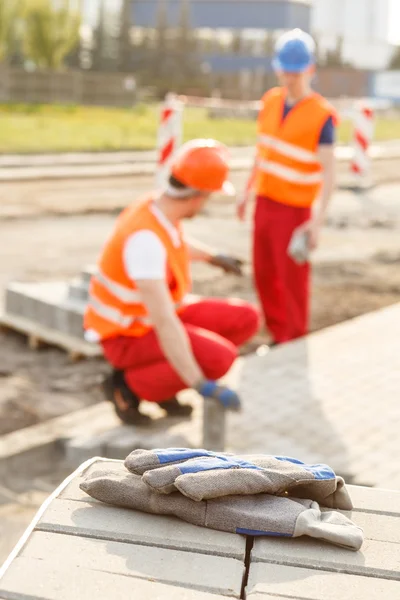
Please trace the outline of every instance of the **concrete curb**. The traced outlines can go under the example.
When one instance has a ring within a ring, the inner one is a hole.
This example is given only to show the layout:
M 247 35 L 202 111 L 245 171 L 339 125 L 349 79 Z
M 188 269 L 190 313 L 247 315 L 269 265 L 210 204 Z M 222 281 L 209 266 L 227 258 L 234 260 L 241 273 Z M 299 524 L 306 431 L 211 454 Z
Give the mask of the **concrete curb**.
M 120 158 L 119 163 L 114 157 L 108 162 L 105 155 L 99 154 L 98 158 L 84 159 L 79 163 L 77 158 L 60 160 L 52 163 L 32 158 L 32 163 L 22 160 L 19 166 L 12 156 L 9 161 L 0 158 L 0 181 L 5 182 L 67 179 L 71 178 L 78 179 L 102 178 L 132 176 L 143 176 L 154 175 L 156 164 L 150 152 L 147 158 L 144 153 L 139 153 L 138 158 L 133 155 L 129 156 L 124 153 Z M 254 158 L 254 151 L 246 147 L 242 152 L 237 148 L 232 148 L 231 171 L 237 171 L 249 170 L 252 166 Z M 400 146 L 396 148 L 376 145 L 371 147 L 370 154 L 372 161 L 387 161 L 400 159 Z M 336 150 L 337 160 L 341 163 L 350 162 L 352 155 L 352 148 L 348 146 L 338 146 Z
M 107 402 L 91 406 L 45 422 L 10 433 L 0 437 L 0 479 L 4 485 L 8 478 L 28 476 L 32 478 L 49 472 L 54 469 L 63 461 L 65 452 L 62 441 L 84 434 L 88 422 L 91 422 L 91 430 L 97 426 L 100 433 L 104 426 L 104 418 L 109 412 L 110 407 Z

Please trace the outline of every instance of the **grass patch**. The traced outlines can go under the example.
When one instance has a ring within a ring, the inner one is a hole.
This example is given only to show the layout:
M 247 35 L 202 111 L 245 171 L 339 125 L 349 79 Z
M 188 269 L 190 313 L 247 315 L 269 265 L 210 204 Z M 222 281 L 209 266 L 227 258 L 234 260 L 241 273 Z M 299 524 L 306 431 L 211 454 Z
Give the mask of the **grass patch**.
M 114 108 L 50 105 L 35 105 L 16 104 L 12 105 L 0 105 L 0 153 L 15 152 L 22 153 L 76 151 L 97 151 L 129 149 L 141 150 L 154 148 L 157 136 L 159 109 L 157 105 L 139 105 L 133 108 Z M 185 108 L 184 135 L 185 140 L 198 137 L 213 137 L 229 145 L 254 145 L 256 134 L 256 124 L 250 120 L 209 119 L 206 109 Z M 376 141 L 400 139 L 400 121 L 395 119 L 382 119 L 377 120 Z M 351 139 L 351 124 L 345 120 L 339 128 L 339 141 L 346 143 Z

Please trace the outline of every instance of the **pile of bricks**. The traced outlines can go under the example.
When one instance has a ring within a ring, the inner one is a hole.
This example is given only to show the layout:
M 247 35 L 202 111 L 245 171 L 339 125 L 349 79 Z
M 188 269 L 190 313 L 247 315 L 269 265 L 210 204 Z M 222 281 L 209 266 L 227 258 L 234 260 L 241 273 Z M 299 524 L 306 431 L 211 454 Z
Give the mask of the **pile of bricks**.
M 43 282 L 39 283 L 21 282 L 12 282 L 7 286 L 5 294 L 5 309 L 1 319 L 4 325 L 22 332 L 30 336 L 35 336 L 40 340 L 51 343 L 58 343 L 63 347 L 63 335 L 66 341 L 65 348 L 69 349 L 69 340 L 74 339 L 81 342 L 83 349 L 92 347 L 87 353 L 94 355 L 98 352 L 97 346 L 87 344 L 84 340 L 84 333 L 82 323 L 84 310 L 87 302 L 89 283 L 94 267 L 87 267 L 81 272 L 80 276 L 70 282 Z

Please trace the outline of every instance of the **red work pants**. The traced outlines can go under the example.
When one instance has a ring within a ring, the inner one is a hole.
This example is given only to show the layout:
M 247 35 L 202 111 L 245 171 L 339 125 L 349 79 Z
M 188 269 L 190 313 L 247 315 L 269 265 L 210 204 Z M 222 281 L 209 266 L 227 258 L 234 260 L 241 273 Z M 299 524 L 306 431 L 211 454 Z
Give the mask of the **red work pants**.
M 256 202 L 254 229 L 253 258 L 255 282 L 263 312 L 266 324 L 275 342 L 282 343 L 305 335 L 308 330 L 309 306 L 310 264 L 298 265 L 288 255 L 288 247 L 294 230 L 309 219 L 311 212 L 309 208 L 295 207 L 276 202 L 266 197 L 258 196 Z
M 256 308 L 240 300 L 204 299 L 189 305 L 183 310 L 180 316 L 190 340 L 195 357 L 205 376 L 215 381 L 226 374 L 237 356 L 237 347 L 249 340 L 257 331 L 259 326 L 259 314 Z M 164 357 L 154 330 L 141 337 L 120 337 L 102 341 L 105 358 L 116 368 L 124 371 L 125 381 L 139 398 L 159 403 L 172 398 L 180 391 L 188 387 Z

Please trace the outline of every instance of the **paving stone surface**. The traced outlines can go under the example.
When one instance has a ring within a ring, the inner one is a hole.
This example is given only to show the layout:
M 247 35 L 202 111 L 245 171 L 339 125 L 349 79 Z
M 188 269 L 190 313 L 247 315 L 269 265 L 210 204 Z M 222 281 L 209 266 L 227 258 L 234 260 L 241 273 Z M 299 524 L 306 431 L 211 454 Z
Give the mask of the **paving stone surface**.
M 229 416 L 228 447 L 244 453 L 257 451 L 292 456 L 309 462 L 326 462 L 341 473 L 353 475 L 359 484 L 372 485 L 390 489 L 400 489 L 400 471 L 395 457 L 400 455 L 400 405 L 398 401 L 400 397 L 400 303 L 393 306 L 316 333 L 307 338 L 277 348 L 263 356 L 252 356 L 237 362 L 229 376 L 231 382 L 239 391 L 244 400 L 244 411 L 241 415 Z
M 43 600 L 109 600 L 113 598 L 127 598 L 135 600 L 215 600 L 217 595 L 188 588 L 179 588 L 175 586 L 126 577 L 113 573 L 76 567 L 65 566 L 60 563 L 56 566 L 40 561 L 22 557 L 17 558 L 0 583 L 0 600 L 32 600 L 33 598 Z
M 26 548 L 22 551 L 21 556 L 46 563 L 56 567 L 61 560 L 64 566 L 69 565 L 71 569 L 78 568 L 109 572 L 132 578 L 166 583 L 180 587 L 187 587 L 220 595 L 239 596 L 244 572 L 244 564 L 241 560 L 217 556 L 178 551 L 164 548 L 150 547 L 98 539 L 85 538 L 74 535 L 57 535 L 47 532 L 35 532 Z
M 391 598 L 397 598 L 400 592 L 400 583 L 396 581 L 336 573 L 314 569 L 308 569 L 276 564 L 252 564 L 247 589 L 247 598 L 252 599 L 258 594 L 262 600 L 269 594 L 273 597 L 307 600 L 361 600 L 373 600 Z

